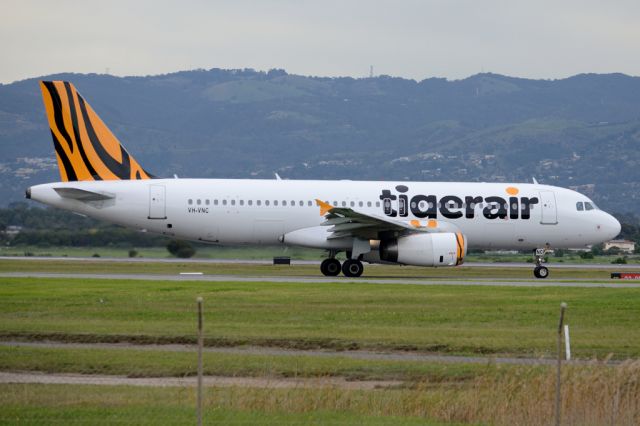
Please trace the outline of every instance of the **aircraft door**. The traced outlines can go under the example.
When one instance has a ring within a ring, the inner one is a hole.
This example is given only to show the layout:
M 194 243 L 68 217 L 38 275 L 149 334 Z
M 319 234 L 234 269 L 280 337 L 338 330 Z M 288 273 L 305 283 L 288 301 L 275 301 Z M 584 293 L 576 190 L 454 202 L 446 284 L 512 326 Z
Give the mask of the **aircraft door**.
M 165 186 L 163 185 L 149 185 L 149 214 L 148 219 L 166 219 L 166 209 Z
M 554 224 L 554 225 L 558 223 L 557 216 L 557 208 L 555 195 L 553 191 L 540 191 L 541 220 L 541 224 Z

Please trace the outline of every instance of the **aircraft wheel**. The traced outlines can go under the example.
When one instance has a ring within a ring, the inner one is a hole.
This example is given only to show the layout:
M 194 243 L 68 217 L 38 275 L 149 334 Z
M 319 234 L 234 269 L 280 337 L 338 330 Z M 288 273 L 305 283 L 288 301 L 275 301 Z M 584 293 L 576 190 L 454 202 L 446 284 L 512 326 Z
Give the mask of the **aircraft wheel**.
M 336 276 L 340 274 L 341 268 L 341 264 L 337 259 L 333 258 L 329 258 L 322 261 L 320 269 L 324 276 Z
M 362 263 L 358 260 L 348 259 L 343 263 L 342 267 L 342 271 L 345 276 L 350 277 L 358 277 L 362 275 L 364 267 Z
M 541 266 L 537 266 L 534 270 L 534 275 L 536 278 L 543 279 L 547 278 L 549 275 L 549 271 L 547 267 Z

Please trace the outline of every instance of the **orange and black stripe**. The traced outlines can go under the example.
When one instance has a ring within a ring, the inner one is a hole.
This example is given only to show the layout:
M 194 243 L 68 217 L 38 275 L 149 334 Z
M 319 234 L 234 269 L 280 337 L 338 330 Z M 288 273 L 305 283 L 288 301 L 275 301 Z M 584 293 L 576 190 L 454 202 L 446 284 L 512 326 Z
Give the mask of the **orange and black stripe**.
M 58 81 L 42 81 L 40 84 L 62 181 L 103 180 L 131 180 L 152 178 L 126 150 L 70 82 Z
M 466 251 L 465 245 L 466 243 L 465 238 L 463 234 L 459 232 L 455 233 L 457 247 L 456 248 L 456 266 L 461 265 L 464 261 L 465 249 Z

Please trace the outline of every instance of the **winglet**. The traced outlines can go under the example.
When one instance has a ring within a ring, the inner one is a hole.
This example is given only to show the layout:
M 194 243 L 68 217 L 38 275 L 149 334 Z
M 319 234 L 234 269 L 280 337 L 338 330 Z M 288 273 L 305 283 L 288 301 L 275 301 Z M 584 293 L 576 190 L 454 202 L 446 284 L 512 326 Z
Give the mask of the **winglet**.
M 332 208 L 333 210 L 333 206 L 319 199 L 315 199 L 316 203 L 320 208 L 320 216 L 323 216 L 327 214 Z

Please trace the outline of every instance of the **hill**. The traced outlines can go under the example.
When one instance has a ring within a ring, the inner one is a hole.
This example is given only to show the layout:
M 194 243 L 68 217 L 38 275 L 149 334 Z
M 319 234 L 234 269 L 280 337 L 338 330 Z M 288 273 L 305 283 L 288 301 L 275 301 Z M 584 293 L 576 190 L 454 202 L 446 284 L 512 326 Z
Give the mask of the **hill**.
M 559 80 L 530 80 L 485 73 L 454 81 L 436 78 L 419 81 L 383 76 L 372 78 L 330 78 L 290 75 L 281 69 L 268 71 L 210 69 L 142 77 L 119 77 L 91 74 L 58 74 L 41 78 L 71 80 L 129 150 L 149 171 L 159 176 L 271 178 L 276 171 L 286 178 L 506 181 L 530 181 L 534 175 L 540 182 L 576 188 L 612 212 L 640 211 L 640 78 L 617 74 L 585 74 Z M 59 179 L 36 78 L 0 86 L 0 205 L 22 199 L 26 186 Z

